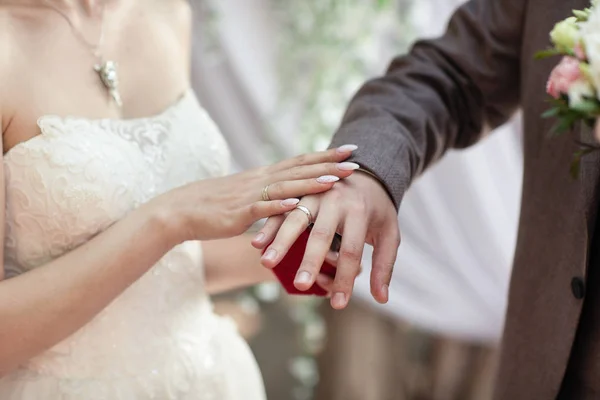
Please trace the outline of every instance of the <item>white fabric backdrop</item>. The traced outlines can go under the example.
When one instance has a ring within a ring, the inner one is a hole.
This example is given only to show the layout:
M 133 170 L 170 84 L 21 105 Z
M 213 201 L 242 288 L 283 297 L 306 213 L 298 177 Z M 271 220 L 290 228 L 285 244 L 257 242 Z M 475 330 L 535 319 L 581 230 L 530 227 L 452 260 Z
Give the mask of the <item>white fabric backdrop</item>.
M 382 312 L 410 321 L 426 329 L 473 340 L 496 341 L 500 336 L 504 318 L 507 288 L 516 236 L 522 169 L 519 123 L 514 122 L 469 150 L 450 153 L 412 186 L 403 203 L 399 217 L 403 240 L 399 253 L 396 271 L 390 290 L 390 303 L 385 306 L 376 305 L 370 298 L 367 271 L 358 279 L 356 295 Z M 261 118 L 272 114 L 277 101 L 276 48 L 273 39 L 277 33 L 277 26 L 269 12 L 268 0 L 219 0 L 219 38 L 222 53 L 208 57 L 202 44 L 206 41 L 201 24 L 197 24 L 194 60 L 194 85 L 203 103 L 219 124 L 231 145 L 236 163 L 241 168 L 256 166 L 266 161 L 262 144 L 266 130 Z M 420 36 L 434 36 L 442 32 L 447 18 L 461 0 L 416 0 L 412 17 L 420 30 Z M 290 127 L 269 138 L 282 154 L 294 154 L 288 135 L 294 130 Z M 366 249 L 364 263 L 369 271 L 370 249 Z

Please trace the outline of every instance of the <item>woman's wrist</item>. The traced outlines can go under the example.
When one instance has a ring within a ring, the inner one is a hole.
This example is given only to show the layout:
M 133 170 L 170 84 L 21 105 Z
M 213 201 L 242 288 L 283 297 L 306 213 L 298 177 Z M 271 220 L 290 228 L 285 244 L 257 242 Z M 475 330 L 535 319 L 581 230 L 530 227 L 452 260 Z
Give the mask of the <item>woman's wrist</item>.
M 162 202 L 155 203 L 151 202 L 138 209 L 144 221 L 144 225 L 154 232 L 158 233 L 163 245 L 167 246 L 167 251 L 173 247 L 187 240 L 184 236 L 185 228 L 183 227 L 182 218 L 179 217 L 179 213 L 172 208 Z

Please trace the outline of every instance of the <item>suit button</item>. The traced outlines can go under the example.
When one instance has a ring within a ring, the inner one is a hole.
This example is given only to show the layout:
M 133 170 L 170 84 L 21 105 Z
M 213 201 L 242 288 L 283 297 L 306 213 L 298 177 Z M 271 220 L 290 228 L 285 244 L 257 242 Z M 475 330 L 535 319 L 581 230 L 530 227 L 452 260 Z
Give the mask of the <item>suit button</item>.
M 576 299 L 583 299 L 583 298 L 585 294 L 585 284 L 584 282 L 581 278 L 577 277 L 573 277 L 571 283 L 571 287 L 572 293 Z

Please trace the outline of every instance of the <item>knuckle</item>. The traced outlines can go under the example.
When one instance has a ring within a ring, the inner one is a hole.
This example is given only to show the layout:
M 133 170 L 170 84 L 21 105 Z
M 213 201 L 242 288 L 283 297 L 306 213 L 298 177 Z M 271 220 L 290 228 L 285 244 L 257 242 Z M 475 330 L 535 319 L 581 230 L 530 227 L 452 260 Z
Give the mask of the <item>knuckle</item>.
M 340 251 L 340 257 L 348 260 L 355 261 L 360 261 L 362 256 L 362 246 L 360 246 L 354 242 L 353 243 L 349 243 L 342 247 Z
M 349 211 L 356 214 L 365 214 L 366 212 L 366 205 L 364 202 L 360 201 L 351 201 L 347 206 L 348 211 Z
M 340 204 L 343 199 L 342 193 L 338 190 L 337 191 L 335 185 L 334 188 L 326 192 L 325 191 L 325 195 L 329 201 L 334 202 Z
M 269 186 L 269 196 L 272 198 L 280 196 L 283 191 L 283 183 L 281 182 L 276 182 L 270 185 Z
M 327 227 L 314 227 L 311 232 L 311 236 L 316 239 L 319 240 L 323 241 L 328 240 L 333 236 L 333 230 Z
M 233 217 L 233 213 L 227 213 L 227 214 L 221 217 L 220 220 L 222 225 L 225 230 L 229 232 L 233 230 L 236 227 L 237 223 L 237 218 Z
M 253 218 L 258 218 L 261 214 L 261 208 L 260 204 L 255 202 L 256 203 L 252 203 L 248 208 L 248 211 L 249 215 Z
M 288 171 L 289 176 L 290 180 L 297 180 L 301 178 L 303 173 L 303 168 L 300 166 L 292 166 Z
M 298 165 L 303 165 L 307 163 L 308 162 L 308 158 L 307 154 L 302 154 L 295 157 L 295 164 Z
M 261 178 L 270 174 L 274 166 L 262 166 L 255 169 L 255 176 L 259 178 Z

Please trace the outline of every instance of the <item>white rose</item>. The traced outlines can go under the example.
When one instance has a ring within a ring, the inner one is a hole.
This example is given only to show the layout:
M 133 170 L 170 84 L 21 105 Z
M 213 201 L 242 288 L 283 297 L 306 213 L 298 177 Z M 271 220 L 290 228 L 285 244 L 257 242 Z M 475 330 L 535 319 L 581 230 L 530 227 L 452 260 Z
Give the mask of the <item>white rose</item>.
M 560 51 L 573 51 L 575 44 L 580 40 L 579 29 L 577 23 L 577 19 L 574 17 L 570 17 L 556 24 L 550 34 L 551 41 Z
M 583 37 L 583 40 L 589 64 L 590 65 L 589 72 L 590 77 L 594 86 L 597 90 L 600 89 L 600 30 L 598 33 L 588 34 Z M 596 96 L 600 99 L 600 92 L 598 92 Z
M 579 79 L 570 85 L 568 90 L 569 106 L 574 107 L 576 106 L 584 100 L 584 97 L 593 97 L 595 94 L 594 89 L 591 84 L 587 81 L 583 79 Z

